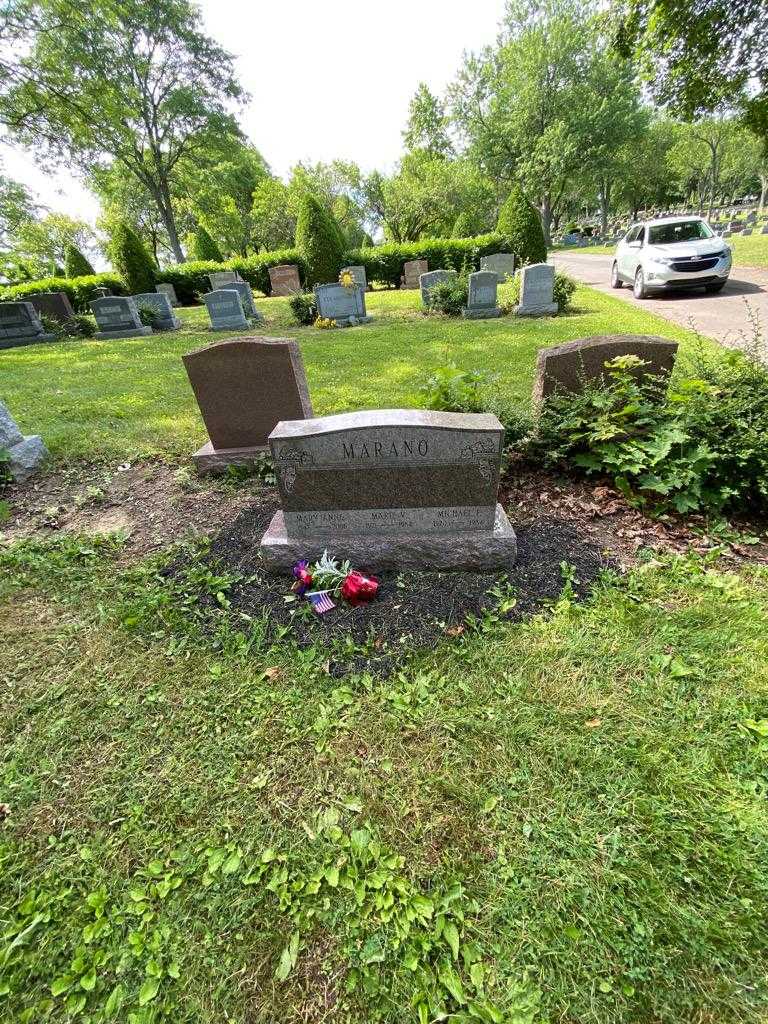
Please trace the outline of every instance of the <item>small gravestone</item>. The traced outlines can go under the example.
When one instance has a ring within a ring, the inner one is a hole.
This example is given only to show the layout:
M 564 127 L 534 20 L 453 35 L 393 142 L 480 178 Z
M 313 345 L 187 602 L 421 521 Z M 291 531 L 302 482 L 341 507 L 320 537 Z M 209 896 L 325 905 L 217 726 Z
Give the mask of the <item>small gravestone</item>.
M 761 230 L 761 234 L 768 234 L 768 223 L 765 223 Z
M 0 448 L 8 452 L 9 458 L 8 466 L 13 480 L 18 483 L 24 482 L 37 471 L 48 453 L 40 435 L 23 436 L 6 406 L 0 400 Z
M 233 282 L 240 281 L 241 279 L 238 273 L 234 271 L 223 271 L 219 272 L 213 272 L 208 275 L 212 291 L 224 288 L 229 284 Z
M 158 293 L 166 295 L 170 303 L 173 308 L 179 308 L 181 304 L 176 294 L 175 287 L 172 283 L 160 283 L 155 286 Z
M 46 333 L 35 308 L 30 301 L 21 301 L 17 302 L 0 302 L 0 349 L 6 349 L 55 340 L 57 335 L 50 333 Z
M 67 324 L 73 320 L 76 314 L 71 304 L 69 297 L 65 292 L 59 291 L 38 293 L 29 296 L 28 302 L 31 302 L 39 316 L 46 316 L 56 320 L 63 324 Z
M 415 289 L 419 287 L 420 275 L 428 273 L 429 269 L 428 261 L 425 259 L 418 260 L 406 261 L 403 266 L 403 273 L 401 279 L 401 288 L 408 289 Z
M 748 236 L 752 234 L 754 230 L 750 227 L 751 228 L 745 228 L 741 230 L 740 235 L 743 236 Z
M 263 316 L 257 309 L 255 305 L 253 294 L 250 284 L 244 281 L 235 281 L 226 285 L 226 290 L 233 290 L 237 291 L 240 297 L 244 313 L 247 319 L 252 320 L 259 321 L 263 320 Z
M 462 309 L 462 316 L 467 319 L 483 319 L 496 318 L 501 315 L 501 310 L 497 304 L 498 272 L 490 270 L 483 270 L 470 274 L 468 280 L 468 295 L 467 306 Z
M 515 267 L 515 258 L 513 253 L 495 253 L 480 258 L 480 269 L 486 271 L 494 271 L 498 276 L 501 283 L 514 275 Z
M 93 294 L 98 298 L 108 297 L 112 294 L 110 289 L 104 286 L 98 286 L 93 288 Z
M 97 340 L 101 340 L 150 335 L 152 331 L 151 327 L 142 325 L 139 315 L 137 306 L 133 298 L 122 296 L 111 296 L 98 298 L 91 302 L 91 308 L 96 319 L 99 330 L 94 336 Z
M 524 316 L 536 316 L 556 314 L 559 306 L 553 301 L 554 277 L 554 266 L 544 263 L 527 265 L 521 269 L 520 301 L 514 310 L 515 315 Z
M 345 327 L 368 323 L 372 320 L 366 313 L 364 290 L 356 285 L 349 287 L 339 284 L 330 283 L 315 286 L 314 292 L 318 316 L 335 320 L 338 327 Z
M 269 268 L 270 286 L 271 296 L 288 296 L 301 291 L 301 287 L 298 267 L 295 265 L 280 265 Z
M 542 401 L 555 392 L 566 393 L 577 393 L 583 390 L 585 383 L 604 377 L 606 362 L 620 356 L 635 355 L 648 364 L 632 371 L 637 378 L 650 375 L 663 379 L 668 378 L 674 367 L 678 346 L 677 342 L 656 336 L 618 335 L 594 336 L 539 350 L 533 394 L 534 405 L 540 405 Z
M 261 555 L 269 568 L 289 568 L 300 558 L 317 558 L 325 549 L 363 568 L 460 569 L 482 571 L 509 568 L 516 559 L 515 533 L 497 500 L 504 430 L 494 415 L 391 409 L 350 413 L 301 421 L 283 421 L 276 426 L 269 439 L 278 479 L 282 510 L 276 513 L 260 544 Z
M 242 338 L 224 341 L 192 352 L 182 357 L 210 439 L 193 457 L 199 472 L 214 472 L 230 465 L 249 464 L 261 453 L 269 451 L 268 436 L 281 419 L 294 420 L 313 416 L 301 354 L 297 342 L 285 339 Z
M 754 223 L 757 219 L 757 212 L 753 210 L 746 214 L 746 221 Z
M 367 281 L 365 267 L 360 265 L 343 267 L 341 273 L 347 272 L 351 273 L 357 285 L 363 289 L 364 291 L 367 290 Z
M 728 238 L 732 236 L 732 231 L 727 229 L 722 231 L 722 233 L 721 237 L 726 238 Z
M 157 315 L 157 319 L 152 326 L 159 330 L 168 331 L 180 329 L 181 321 L 174 314 L 168 296 L 161 293 L 154 292 L 152 293 L 140 293 L 133 296 L 138 308 L 144 307 L 150 309 Z
M 583 242 L 583 238 L 581 234 L 577 232 L 571 232 L 564 235 L 562 240 L 562 244 L 567 245 L 580 246 Z
M 246 329 L 250 326 L 245 316 L 239 293 L 233 289 L 217 289 L 202 296 L 208 311 L 211 323 L 210 330 Z
M 437 284 L 452 280 L 457 278 L 457 273 L 452 270 L 441 269 L 427 272 L 420 275 L 419 282 L 422 306 L 428 309 L 430 292 Z

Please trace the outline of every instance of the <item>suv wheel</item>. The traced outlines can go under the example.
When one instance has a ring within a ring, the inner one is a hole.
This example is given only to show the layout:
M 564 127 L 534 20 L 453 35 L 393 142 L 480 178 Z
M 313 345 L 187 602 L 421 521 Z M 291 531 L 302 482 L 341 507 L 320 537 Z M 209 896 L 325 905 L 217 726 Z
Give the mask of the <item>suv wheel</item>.
M 635 299 L 646 299 L 647 295 L 644 279 L 644 276 L 642 268 L 638 267 L 635 274 L 633 292 Z
M 616 260 L 613 263 L 611 274 L 611 287 L 615 289 L 619 289 L 623 287 L 623 283 L 620 277 L 619 278 L 618 267 Z
M 725 287 L 726 281 L 722 281 L 718 282 L 712 283 L 705 286 L 705 292 L 711 294 L 719 292 Z

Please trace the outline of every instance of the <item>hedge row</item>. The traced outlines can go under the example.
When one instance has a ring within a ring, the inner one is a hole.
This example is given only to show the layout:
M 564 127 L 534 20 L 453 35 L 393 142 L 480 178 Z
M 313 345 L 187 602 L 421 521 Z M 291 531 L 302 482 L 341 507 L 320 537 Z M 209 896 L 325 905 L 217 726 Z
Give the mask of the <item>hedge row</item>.
M 90 302 L 97 298 L 96 288 L 105 287 L 115 294 L 126 294 L 126 289 L 120 277 L 112 273 L 101 273 L 72 278 L 52 277 L 0 288 L 0 301 L 22 301 L 34 294 L 45 292 L 63 292 L 67 294 L 76 312 L 83 313 L 91 313 Z
M 306 278 L 306 269 L 304 261 L 295 249 L 278 250 L 249 257 L 236 257 L 221 263 L 209 261 L 196 261 L 170 266 L 156 273 L 156 282 L 173 284 L 178 298 L 183 305 L 192 304 L 198 296 L 210 291 L 209 274 L 226 270 L 237 271 L 244 280 L 251 284 L 253 289 L 269 295 L 270 291 L 269 267 L 287 264 L 298 265 L 300 278 L 304 282 Z
M 349 264 L 365 266 L 367 281 L 394 286 L 399 286 L 404 262 L 419 259 L 427 259 L 430 269 L 453 269 L 459 272 L 466 270 L 470 272 L 479 269 L 480 257 L 502 251 L 508 251 L 508 244 L 502 235 L 489 234 L 466 239 L 430 239 L 406 243 L 394 243 L 360 249 L 347 253 L 346 258 Z

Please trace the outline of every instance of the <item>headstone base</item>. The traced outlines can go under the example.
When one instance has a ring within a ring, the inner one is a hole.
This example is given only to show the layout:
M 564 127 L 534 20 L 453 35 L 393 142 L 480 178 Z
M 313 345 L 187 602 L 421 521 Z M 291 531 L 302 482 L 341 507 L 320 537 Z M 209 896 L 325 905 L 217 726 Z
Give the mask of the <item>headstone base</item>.
M 350 560 L 352 564 L 374 571 L 391 568 L 448 571 L 490 571 L 507 569 L 514 565 L 516 558 L 516 535 L 502 507 L 497 504 L 494 531 L 383 535 L 339 535 L 335 537 L 288 537 L 282 510 L 276 513 L 261 541 L 260 553 L 267 568 L 277 570 L 291 569 L 299 559 L 317 560 L 326 549 L 337 558 Z
M 181 321 L 178 317 L 174 316 L 170 319 L 162 319 L 155 322 L 154 329 L 161 331 L 173 331 L 181 328 Z
M 145 336 L 152 334 L 152 328 L 148 326 L 137 328 L 132 328 L 121 330 L 97 332 L 94 336 L 94 340 L 106 340 Z
M 246 466 L 255 462 L 261 454 L 270 454 L 269 445 L 243 448 L 221 449 L 215 449 L 210 441 L 192 455 L 198 474 L 220 473 L 225 472 L 229 466 Z
M 4 338 L 0 337 L 0 349 L 6 349 L 18 347 L 57 340 L 58 335 L 47 333 L 38 335 L 10 338 Z
M 364 317 L 332 318 L 336 321 L 336 326 L 342 328 L 363 325 L 370 323 L 373 319 L 371 316 L 366 316 Z
M 36 473 L 48 453 L 40 435 L 23 436 L 22 440 L 8 448 L 10 473 L 14 481 L 18 483 L 23 483 Z
M 462 317 L 466 319 L 486 319 L 497 318 L 502 315 L 502 311 L 500 307 L 495 307 L 484 309 L 475 309 L 464 307 L 461 312 Z
M 515 316 L 537 316 L 556 315 L 559 310 L 558 303 L 554 303 L 537 306 L 525 306 L 519 305 L 515 307 L 513 311 Z

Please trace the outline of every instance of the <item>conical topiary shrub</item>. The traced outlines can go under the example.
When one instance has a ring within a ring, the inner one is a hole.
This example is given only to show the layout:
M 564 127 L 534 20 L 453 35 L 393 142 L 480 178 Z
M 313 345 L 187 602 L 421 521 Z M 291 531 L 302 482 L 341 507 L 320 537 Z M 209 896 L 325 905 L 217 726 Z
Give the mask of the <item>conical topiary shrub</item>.
M 451 238 L 466 238 L 473 237 L 475 233 L 470 215 L 465 211 L 458 215 L 454 223 L 451 233 Z
M 306 262 L 306 283 L 310 285 L 328 283 L 336 281 L 344 260 L 342 236 L 338 226 L 331 216 L 315 197 L 307 195 L 301 199 L 298 213 L 295 239 L 296 247 Z
M 547 250 L 539 213 L 527 200 L 519 187 L 515 187 L 501 208 L 498 220 L 497 233 L 505 237 L 511 250 L 515 255 L 520 265 L 546 262 Z
M 73 244 L 68 244 L 65 249 L 65 273 L 67 278 L 72 278 L 96 274 L 92 265 L 79 249 Z
M 155 291 L 155 274 L 156 268 L 151 256 L 138 235 L 131 226 L 124 222 L 118 222 L 112 229 L 108 250 L 108 254 L 114 268 L 122 278 L 129 294 L 134 294 Z
M 195 260 L 205 261 L 222 262 L 224 258 L 217 244 L 202 225 L 198 225 L 197 229 L 192 237 L 192 255 Z

